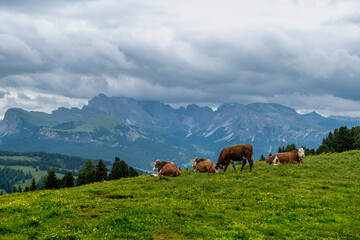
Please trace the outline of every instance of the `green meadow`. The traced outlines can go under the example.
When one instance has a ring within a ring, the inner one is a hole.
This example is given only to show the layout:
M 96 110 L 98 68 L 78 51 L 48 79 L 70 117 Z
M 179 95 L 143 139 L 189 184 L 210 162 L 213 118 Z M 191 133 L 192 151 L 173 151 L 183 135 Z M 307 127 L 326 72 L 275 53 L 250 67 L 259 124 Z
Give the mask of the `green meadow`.
M 67 189 L 38 191 L 25 193 L 17 193 L 0 196 L 0 239 L 360 239 L 360 150 L 338 154 L 329 154 L 306 157 L 302 165 L 288 165 L 270 166 L 262 162 L 256 162 L 252 173 L 248 173 L 248 164 L 242 173 L 236 172 L 230 167 L 226 173 L 216 174 L 196 173 L 184 169 L 181 176 L 176 178 L 157 178 L 149 176 L 142 176 L 98 183 Z

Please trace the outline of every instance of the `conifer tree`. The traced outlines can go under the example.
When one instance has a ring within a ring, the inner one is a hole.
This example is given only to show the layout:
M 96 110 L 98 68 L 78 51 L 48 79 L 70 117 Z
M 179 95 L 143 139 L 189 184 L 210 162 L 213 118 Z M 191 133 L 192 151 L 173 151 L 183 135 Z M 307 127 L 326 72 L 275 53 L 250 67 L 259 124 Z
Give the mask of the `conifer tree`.
M 92 161 L 91 160 L 87 160 L 85 163 L 85 168 L 80 169 L 78 175 L 77 184 L 75 185 L 79 186 L 84 184 L 88 184 L 94 182 L 95 178 L 95 167 Z
M 135 177 L 139 175 L 138 173 L 134 168 L 130 167 L 129 168 L 129 177 Z
M 261 154 L 260 159 L 260 161 L 265 161 L 266 160 L 263 154 Z
M 74 186 L 74 179 L 73 174 L 69 171 L 68 170 L 62 179 L 61 182 L 62 182 L 61 186 L 67 188 L 75 187 Z
M 334 150 L 337 152 L 341 152 L 351 150 L 353 146 L 353 141 L 350 132 L 346 126 L 342 126 L 338 130 L 334 140 L 335 144 Z
M 29 186 L 26 186 L 24 190 L 24 192 L 29 192 L 30 190 Z
M 295 150 L 296 148 L 295 144 L 290 144 L 292 145 L 287 145 L 284 152 L 289 152 Z
M 334 138 L 332 132 L 330 132 L 328 136 L 324 139 L 323 144 L 326 144 L 328 146 L 329 150 L 334 148 Z
M 353 148 L 356 149 L 360 149 L 360 127 L 355 127 L 352 129 L 353 143 Z
M 37 190 L 37 187 L 35 178 L 32 178 L 31 186 L 30 187 L 30 191 L 34 191 Z
M 325 144 L 321 144 L 323 145 L 320 145 L 316 151 L 316 154 L 327 153 L 329 152 L 329 147 Z
M 46 189 L 59 189 L 60 187 L 60 182 L 57 176 L 56 175 L 55 171 L 49 167 L 47 175 L 44 176 L 44 183 L 43 188 Z
M 100 159 L 96 167 L 95 176 L 95 180 L 96 182 L 100 182 L 106 180 L 107 176 L 108 169 L 107 168 L 104 162 Z
M 115 156 L 115 161 L 113 165 L 112 169 L 109 175 L 109 179 L 111 180 L 118 179 L 124 177 L 128 177 L 129 175 L 129 170 L 128 166 L 125 162 L 124 160 L 120 160 L 120 158 L 116 157 Z
M 16 193 L 17 191 L 17 189 L 14 185 L 13 187 L 13 193 Z
M 22 193 L 22 188 L 20 184 L 18 187 L 18 192 L 21 193 Z

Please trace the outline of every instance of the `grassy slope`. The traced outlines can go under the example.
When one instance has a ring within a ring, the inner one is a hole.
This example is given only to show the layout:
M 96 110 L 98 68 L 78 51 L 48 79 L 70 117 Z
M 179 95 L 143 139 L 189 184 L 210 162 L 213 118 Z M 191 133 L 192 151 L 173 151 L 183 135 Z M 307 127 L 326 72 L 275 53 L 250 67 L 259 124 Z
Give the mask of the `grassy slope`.
M 360 239 L 360 152 L 348 152 L 341 154 L 335 154 L 307 157 L 302 165 L 292 165 L 270 166 L 257 162 L 253 173 L 234 173 L 231 168 L 224 174 L 197 174 L 187 171 L 177 178 L 156 178 L 147 176 L 93 184 L 75 188 L 0 196 L 0 239 L 117 239 L 240 239 L 277 239 L 281 238 L 300 239 Z

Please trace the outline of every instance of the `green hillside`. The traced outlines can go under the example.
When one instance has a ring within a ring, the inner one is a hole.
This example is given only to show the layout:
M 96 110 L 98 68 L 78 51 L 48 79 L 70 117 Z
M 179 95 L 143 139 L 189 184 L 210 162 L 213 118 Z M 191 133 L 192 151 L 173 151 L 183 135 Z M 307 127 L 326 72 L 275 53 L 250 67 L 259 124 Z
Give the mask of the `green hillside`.
M 248 165 L 242 173 L 235 173 L 230 167 L 225 174 L 202 174 L 184 170 L 179 178 L 156 178 L 149 176 L 141 176 L 94 184 L 68 189 L 50 190 L 0 196 L 0 239 L 360 239 L 360 151 L 353 151 L 340 154 L 331 154 L 306 157 L 303 165 L 290 165 L 270 166 L 262 162 L 256 162 L 253 173 L 248 173 Z

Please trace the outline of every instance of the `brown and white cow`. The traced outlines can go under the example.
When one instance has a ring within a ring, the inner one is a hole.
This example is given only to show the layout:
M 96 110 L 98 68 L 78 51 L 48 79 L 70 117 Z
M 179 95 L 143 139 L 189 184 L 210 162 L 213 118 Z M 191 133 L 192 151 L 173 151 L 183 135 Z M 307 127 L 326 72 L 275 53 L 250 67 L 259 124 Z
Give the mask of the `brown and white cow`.
M 253 157 L 253 150 L 252 145 L 248 144 L 244 144 L 240 145 L 237 145 L 225 148 L 220 152 L 218 160 L 216 164 L 216 166 L 225 171 L 230 163 L 233 167 L 236 172 L 236 168 L 234 162 L 235 161 L 242 161 L 242 165 L 241 170 L 241 172 L 246 164 L 246 159 L 248 160 L 250 167 L 249 173 L 250 171 L 251 173 L 254 162 Z
M 303 148 L 298 148 L 300 149 L 295 149 L 294 151 L 279 153 L 274 154 L 267 158 L 266 162 L 269 164 L 273 165 L 277 165 L 286 163 L 297 164 L 301 164 L 302 162 L 302 158 L 306 157 L 305 156 L 305 152 Z
M 205 172 L 214 173 L 218 173 L 222 170 L 216 166 L 208 159 L 200 158 L 196 157 L 193 162 L 193 167 L 195 167 L 195 172 Z
M 156 160 L 153 170 L 154 171 L 158 171 L 158 174 L 152 174 L 152 176 L 163 176 L 176 177 L 181 175 L 180 169 L 172 162 Z

